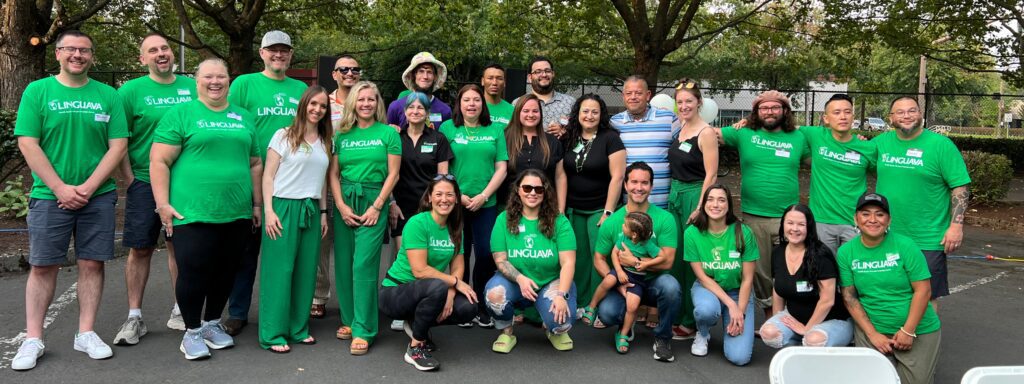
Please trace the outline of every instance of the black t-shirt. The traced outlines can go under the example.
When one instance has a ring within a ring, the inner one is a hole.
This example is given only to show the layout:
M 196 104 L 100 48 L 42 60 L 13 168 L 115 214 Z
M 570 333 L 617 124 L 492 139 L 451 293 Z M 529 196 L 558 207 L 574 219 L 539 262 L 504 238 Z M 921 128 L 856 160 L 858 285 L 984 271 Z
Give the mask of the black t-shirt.
M 818 302 L 820 288 L 817 284 L 808 282 L 806 269 L 802 264 L 795 274 L 790 275 L 786 264 L 785 253 L 786 245 L 781 245 L 774 248 L 772 254 L 772 266 L 774 291 L 786 301 L 786 308 L 790 315 L 802 323 L 806 323 L 811 317 Z M 841 319 L 846 319 L 850 317 L 839 292 L 838 275 L 836 263 L 834 257 L 827 248 L 821 248 L 825 255 L 818 257 L 816 267 L 819 281 L 831 278 L 836 279 L 836 295 L 835 302 L 824 320 Z
M 582 140 L 565 143 L 566 153 L 563 163 L 568 183 L 566 204 L 568 208 L 584 210 L 599 210 L 604 209 L 607 198 L 608 187 L 611 180 L 609 156 L 625 149 L 617 131 L 611 129 L 599 130 L 593 139 L 589 141 Z M 577 166 L 578 162 L 582 162 L 582 169 L 578 170 Z
M 417 212 L 419 202 L 427 186 L 437 174 L 438 163 L 451 160 L 453 156 L 448 140 L 439 132 L 430 128 L 425 128 L 417 143 L 414 142 L 404 129 L 400 135 L 402 146 L 402 157 L 399 178 L 393 191 L 393 195 L 404 216 L 408 219 Z
M 703 128 L 698 134 L 684 141 L 674 140 L 668 152 L 668 157 L 671 175 L 673 179 L 685 182 L 699 182 L 704 180 L 706 175 L 703 159 L 703 154 L 698 145 L 698 140 Z
M 548 160 L 545 164 L 543 149 L 539 141 L 536 137 L 530 142 L 524 139 L 522 147 L 518 152 L 515 162 L 509 162 L 507 175 L 502 185 L 498 190 L 497 197 L 499 203 L 506 203 L 513 188 L 512 185 L 521 172 L 528 169 L 535 169 L 543 172 L 548 179 L 550 183 L 555 183 L 555 178 L 556 166 L 563 158 L 563 150 L 560 142 L 553 135 L 543 135 L 546 139 L 549 149 L 549 155 Z M 510 160 L 512 150 L 511 149 L 509 155 Z

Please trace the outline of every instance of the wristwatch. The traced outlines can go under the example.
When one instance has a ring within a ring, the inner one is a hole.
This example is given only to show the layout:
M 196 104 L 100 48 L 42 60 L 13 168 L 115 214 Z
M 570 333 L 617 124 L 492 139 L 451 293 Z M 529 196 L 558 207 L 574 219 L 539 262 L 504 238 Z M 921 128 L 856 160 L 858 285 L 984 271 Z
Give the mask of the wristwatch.
M 604 210 L 604 214 L 605 216 L 609 216 L 613 214 L 614 213 L 610 210 Z

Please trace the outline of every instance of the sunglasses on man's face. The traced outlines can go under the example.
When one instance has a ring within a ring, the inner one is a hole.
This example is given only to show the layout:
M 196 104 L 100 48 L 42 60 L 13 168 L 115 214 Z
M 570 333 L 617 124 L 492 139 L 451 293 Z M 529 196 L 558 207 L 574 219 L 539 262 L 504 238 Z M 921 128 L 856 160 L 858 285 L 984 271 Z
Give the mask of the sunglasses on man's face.
M 352 73 L 357 75 L 361 73 L 361 67 L 336 67 L 333 71 L 338 72 L 344 74 Z
M 532 192 L 538 194 L 543 194 L 544 190 L 544 186 L 542 185 L 532 185 L 524 184 L 520 186 L 522 187 L 521 188 L 524 193 L 528 193 Z

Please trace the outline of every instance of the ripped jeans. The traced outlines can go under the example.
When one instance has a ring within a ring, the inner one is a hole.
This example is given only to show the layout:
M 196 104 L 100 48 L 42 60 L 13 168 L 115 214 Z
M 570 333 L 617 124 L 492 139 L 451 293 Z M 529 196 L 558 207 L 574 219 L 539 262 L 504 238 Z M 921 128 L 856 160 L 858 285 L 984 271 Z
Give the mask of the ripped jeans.
M 537 294 L 537 302 L 532 302 L 523 296 L 519 285 L 509 280 L 499 273 L 495 274 L 487 283 L 485 290 L 485 297 L 487 308 L 491 313 L 495 323 L 495 328 L 501 330 L 512 326 L 513 322 L 514 310 L 534 306 L 541 317 L 546 329 L 555 333 L 563 333 L 568 331 L 572 326 L 575 320 L 576 296 L 576 285 L 572 284 L 568 293 L 567 307 L 570 311 L 563 323 L 555 323 L 554 314 L 550 310 L 553 300 L 545 295 L 549 289 L 556 289 L 559 282 L 558 278 L 547 285 L 541 287 Z M 492 290 L 496 293 L 503 292 L 505 301 L 500 302 L 492 302 L 491 297 Z
M 795 345 L 812 346 L 839 347 L 848 345 L 853 339 L 853 324 L 851 319 L 843 320 L 838 319 L 826 320 L 814 326 L 802 336 L 796 333 L 782 322 L 782 318 L 789 315 L 787 311 L 783 310 L 765 321 L 761 329 L 762 341 L 771 348 L 781 348 Z M 769 324 L 777 330 L 778 336 L 772 339 L 767 338 L 771 332 L 764 330 Z M 808 336 L 813 332 L 818 332 L 821 334 Z

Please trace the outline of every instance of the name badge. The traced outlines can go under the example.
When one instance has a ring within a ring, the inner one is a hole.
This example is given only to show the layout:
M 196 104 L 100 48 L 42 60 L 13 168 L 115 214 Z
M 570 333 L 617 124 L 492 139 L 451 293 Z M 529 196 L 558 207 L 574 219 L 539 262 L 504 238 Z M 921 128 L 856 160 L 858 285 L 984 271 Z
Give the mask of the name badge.
M 442 115 L 439 113 L 431 113 L 429 116 L 429 120 L 432 122 L 438 123 L 442 122 Z
M 923 151 L 919 149 L 913 149 L 913 148 L 907 150 L 906 156 L 911 157 L 920 158 L 922 157 Z
M 100 113 L 96 113 L 94 116 L 94 121 L 101 122 L 109 122 L 110 118 L 110 115 Z
M 729 252 L 729 258 L 733 259 L 737 259 L 740 258 L 741 254 L 737 251 L 734 250 L 730 251 Z
M 242 117 L 238 114 L 234 112 L 231 112 L 227 114 L 227 117 L 233 119 L 240 121 L 242 120 Z
M 777 149 L 775 152 L 775 156 L 780 157 L 786 158 L 790 158 L 790 153 L 788 150 L 782 149 Z
M 339 111 L 332 111 L 331 114 L 331 120 L 334 121 L 338 121 L 342 119 L 342 111 L 338 110 Z
M 572 152 L 579 153 L 584 149 L 584 145 L 582 143 L 578 143 L 573 150 L 574 151 Z
M 849 151 L 845 153 L 844 158 L 847 160 L 854 162 L 859 163 L 861 158 L 861 154 L 857 152 L 853 151 Z
M 685 142 L 681 142 L 678 148 L 682 151 L 688 153 L 689 153 L 692 148 L 692 144 L 689 143 L 684 141 Z
M 421 152 L 424 153 L 432 153 L 434 150 L 434 146 L 432 145 L 423 145 L 421 148 Z
M 525 225 L 521 224 L 519 224 L 518 227 L 519 232 L 521 233 L 525 232 Z
M 191 95 L 191 91 L 188 89 L 177 89 L 177 93 L 180 97 L 181 96 Z
M 796 291 L 799 293 L 813 292 L 813 288 L 812 284 L 807 281 L 797 281 L 796 284 Z

